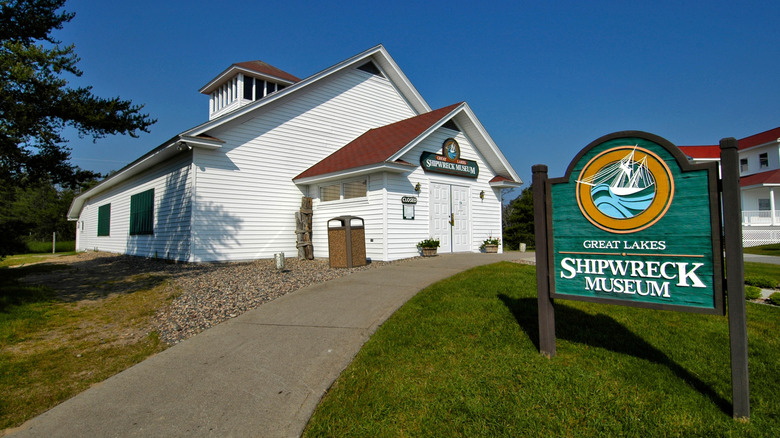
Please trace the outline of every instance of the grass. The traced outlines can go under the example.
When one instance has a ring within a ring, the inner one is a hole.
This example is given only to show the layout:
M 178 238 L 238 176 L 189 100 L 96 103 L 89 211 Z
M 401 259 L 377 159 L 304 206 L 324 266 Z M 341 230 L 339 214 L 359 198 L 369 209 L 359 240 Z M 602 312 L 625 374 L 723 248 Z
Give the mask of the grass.
M 21 276 L 40 274 L 69 267 L 60 265 L 40 264 L 21 268 L 0 268 L 0 388 L 0 436 L 3 429 L 16 426 L 95 384 L 165 348 L 154 331 L 149 331 L 149 322 L 157 310 L 171 297 L 173 288 L 166 284 L 123 294 L 110 294 L 104 297 L 68 302 L 61 301 L 53 289 L 20 281 Z
M 751 262 L 745 262 L 744 265 L 746 278 L 747 276 L 767 277 L 773 279 L 776 284 L 780 283 L 780 265 Z
M 556 303 L 557 354 L 552 360 L 539 355 L 535 268 L 529 266 L 504 263 L 473 269 L 427 288 L 406 304 L 376 332 L 326 395 L 304 432 L 308 436 L 780 436 L 780 336 L 780 308 L 747 303 L 752 416 L 748 423 L 732 420 L 728 326 L 727 317 L 642 309 L 560 300 Z
M 780 256 L 780 244 L 769 244 L 765 245 L 751 247 L 747 247 L 743 249 L 743 253 L 762 255 L 776 256 Z
M 26 265 L 36 263 L 40 263 L 57 257 L 76 254 L 75 250 L 74 252 L 66 252 L 53 254 L 49 253 L 42 253 L 44 254 L 37 253 L 23 254 L 8 256 L 0 260 L 0 268 L 14 266 Z

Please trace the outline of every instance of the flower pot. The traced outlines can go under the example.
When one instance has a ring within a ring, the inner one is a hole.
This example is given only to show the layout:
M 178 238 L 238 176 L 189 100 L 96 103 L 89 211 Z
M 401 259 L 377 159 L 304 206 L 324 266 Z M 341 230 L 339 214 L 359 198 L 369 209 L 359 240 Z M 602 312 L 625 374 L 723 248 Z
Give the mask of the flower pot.
M 498 247 L 498 245 L 486 245 L 484 246 L 486 254 L 487 253 L 497 253 Z
M 437 248 L 433 247 L 434 248 L 428 247 L 423 247 L 422 250 L 422 254 L 424 257 L 428 257 L 435 256 L 437 253 Z

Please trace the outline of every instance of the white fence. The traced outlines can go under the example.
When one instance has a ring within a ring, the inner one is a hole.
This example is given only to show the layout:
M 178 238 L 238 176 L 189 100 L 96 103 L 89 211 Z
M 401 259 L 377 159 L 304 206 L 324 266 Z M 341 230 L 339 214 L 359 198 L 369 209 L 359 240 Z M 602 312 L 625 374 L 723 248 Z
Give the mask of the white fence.
M 752 229 L 749 227 L 743 227 L 742 231 L 743 235 L 743 247 L 750 247 L 768 244 L 780 243 L 780 228 L 774 229 Z
M 742 211 L 742 222 L 744 226 L 767 226 L 780 225 L 780 210 L 755 210 L 753 211 Z

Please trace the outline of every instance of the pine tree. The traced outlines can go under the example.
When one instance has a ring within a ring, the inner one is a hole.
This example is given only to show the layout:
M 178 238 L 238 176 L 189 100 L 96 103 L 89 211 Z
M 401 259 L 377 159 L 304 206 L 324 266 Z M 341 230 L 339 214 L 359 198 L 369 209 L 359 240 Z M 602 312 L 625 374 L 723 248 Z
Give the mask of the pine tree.
M 521 194 L 507 205 L 504 210 L 504 245 L 511 249 L 517 249 L 520 243 L 526 243 L 528 248 L 533 248 L 535 240 L 534 235 L 533 194 L 532 187 L 528 187 L 523 190 Z
M 70 150 L 62 133 L 65 128 L 73 128 L 82 136 L 90 136 L 96 140 L 107 135 L 121 134 L 137 137 L 140 131 L 146 132 L 155 121 L 140 111 L 144 107 L 119 98 L 104 98 L 93 95 L 91 87 L 70 88 L 65 76 L 70 75 L 77 77 L 83 75 L 77 66 L 79 59 L 72 44 L 64 46 L 52 36 L 52 32 L 61 28 L 74 17 L 73 13 L 60 11 L 66 0 L 0 0 L 0 209 L 7 213 L 15 202 L 17 189 L 44 183 L 73 188 L 98 175 L 92 172 L 82 170 L 70 163 Z M 25 232 L 29 233 L 18 219 L 9 218 L 5 213 L 0 215 L 0 257 L 9 253 Z
M 72 12 L 58 12 L 66 0 L 1 0 L 0 5 L 0 182 L 16 184 L 26 181 L 52 180 L 57 183 L 72 184 L 85 175 L 69 162 L 70 152 L 61 131 L 67 127 L 75 128 L 79 134 L 97 139 L 110 134 L 126 134 L 136 137 L 139 131 L 148 132 L 148 128 L 156 121 L 140 111 L 143 107 L 117 97 L 106 99 L 93 95 L 90 87 L 70 88 L 64 75 L 82 76 L 77 66 L 79 59 L 72 44 L 65 46 L 51 36 L 53 30 L 60 29 L 75 16 Z

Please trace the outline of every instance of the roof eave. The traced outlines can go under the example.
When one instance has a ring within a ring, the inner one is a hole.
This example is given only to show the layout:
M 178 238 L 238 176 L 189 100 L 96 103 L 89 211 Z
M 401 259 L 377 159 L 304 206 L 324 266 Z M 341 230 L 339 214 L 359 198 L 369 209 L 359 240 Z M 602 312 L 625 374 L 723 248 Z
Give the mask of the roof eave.
M 779 142 L 780 144 L 780 138 L 773 140 L 763 143 L 746 147 L 744 148 L 739 149 L 740 152 L 756 148 L 764 147 L 769 146 L 776 146 Z
M 395 161 L 400 159 L 405 154 L 426 138 L 432 133 L 443 125 L 463 108 L 467 104 L 463 102 L 436 122 L 430 126 L 411 141 L 403 147 L 399 149 L 396 153 L 389 157 L 387 161 Z
M 138 159 L 124 167 L 114 174 L 110 176 L 94 187 L 75 197 L 68 211 L 67 220 L 77 221 L 86 200 L 103 192 L 131 178 L 140 173 L 181 153 L 197 148 L 212 150 L 221 148 L 224 141 L 214 138 L 208 138 L 179 135 L 167 141 Z
M 766 187 L 776 187 L 780 186 L 780 183 L 755 183 L 757 184 L 753 184 L 746 186 L 742 186 L 739 188 L 744 189 L 750 189 Z
M 521 181 L 509 181 L 505 180 L 503 181 L 491 182 L 489 183 L 491 187 L 498 188 L 518 188 L 523 186 L 525 182 Z
M 317 184 L 374 173 L 380 172 L 399 173 L 404 173 L 415 169 L 417 166 L 411 164 L 387 162 L 382 162 L 354 168 L 308 177 L 298 178 L 294 178 L 293 182 L 298 185 L 306 185 Z

